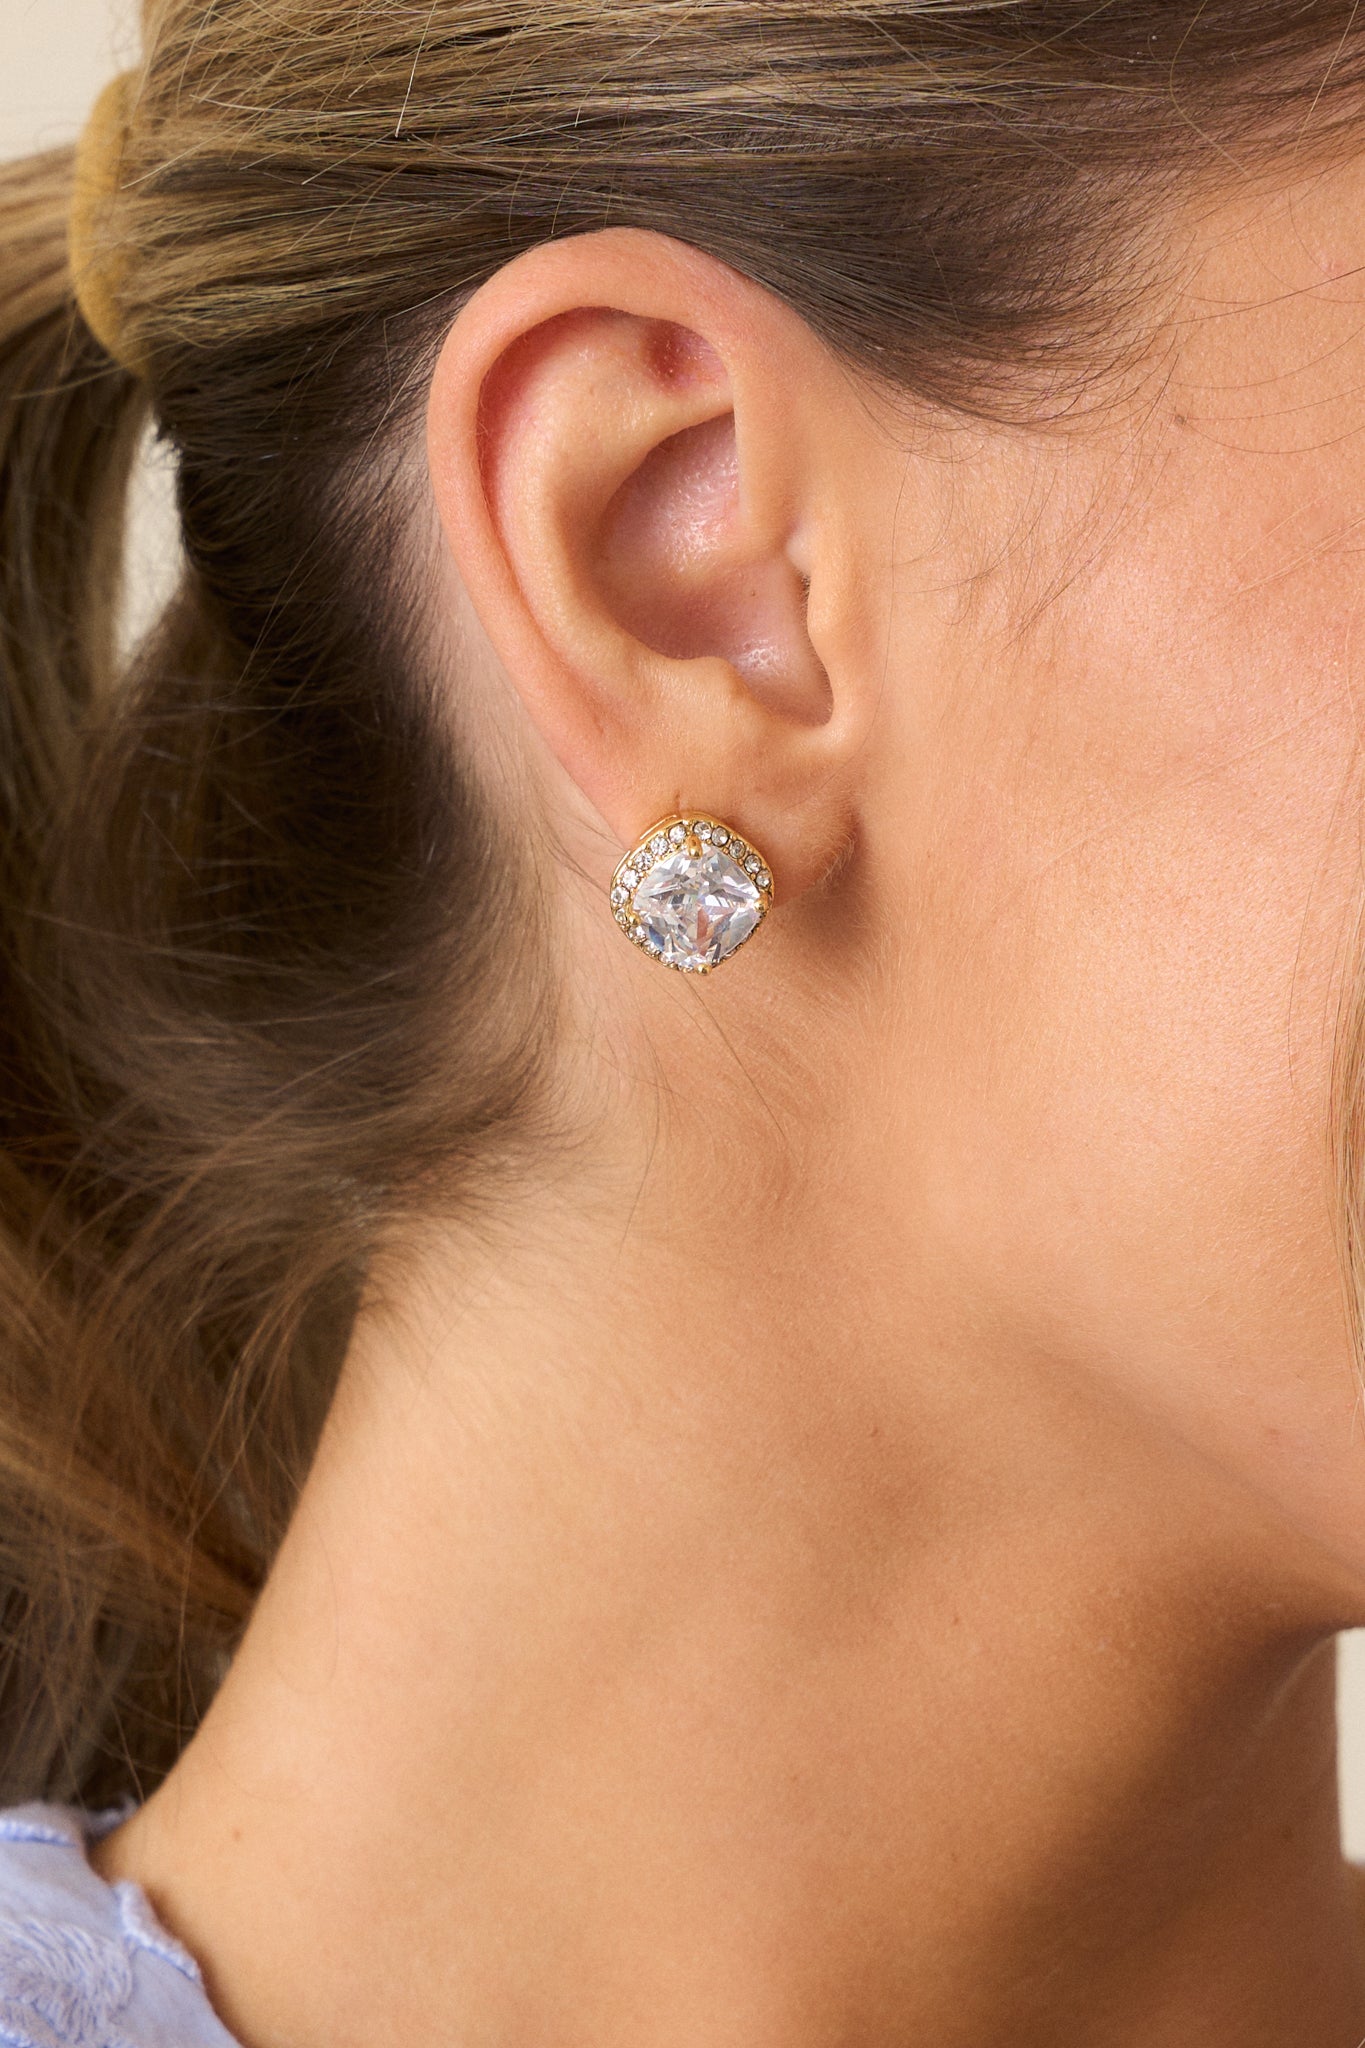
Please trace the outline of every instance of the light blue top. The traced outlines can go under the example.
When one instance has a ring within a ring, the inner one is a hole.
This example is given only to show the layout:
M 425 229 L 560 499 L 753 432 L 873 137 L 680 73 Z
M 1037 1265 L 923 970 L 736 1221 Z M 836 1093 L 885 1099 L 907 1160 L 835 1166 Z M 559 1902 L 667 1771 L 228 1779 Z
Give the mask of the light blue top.
M 0 1812 L 0 2043 L 5 2048 L 238 2048 L 211 2009 L 196 1962 L 159 1924 L 143 1891 L 131 1882 L 108 1885 L 90 1867 L 86 1847 L 122 1815 L 88 1816 L 64 1807 L 34 1804 Z

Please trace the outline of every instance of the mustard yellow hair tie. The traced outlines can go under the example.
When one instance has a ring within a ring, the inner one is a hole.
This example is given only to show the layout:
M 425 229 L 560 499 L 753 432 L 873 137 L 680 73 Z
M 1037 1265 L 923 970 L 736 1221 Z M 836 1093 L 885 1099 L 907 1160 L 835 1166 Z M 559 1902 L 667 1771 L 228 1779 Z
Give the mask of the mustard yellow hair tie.
M 73 192 L 68 227 L 69 265 L 77 303 L 87 325 L 111 357 L 135 376 L 144 373 L 124 340 L 121 296 L 128 268 L 128 253 L 109 246 L 104 224 L 108 203 L 120 189 L 136 80 L 129 71 L 109 82 L 96 101 L 76 149 Z

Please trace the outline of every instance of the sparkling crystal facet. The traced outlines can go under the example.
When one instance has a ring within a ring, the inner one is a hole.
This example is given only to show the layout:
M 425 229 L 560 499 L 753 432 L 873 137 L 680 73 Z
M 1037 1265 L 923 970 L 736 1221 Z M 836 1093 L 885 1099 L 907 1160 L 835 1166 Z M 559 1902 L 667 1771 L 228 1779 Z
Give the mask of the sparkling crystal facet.
M 726 854 L 713 844 L 694 856 L 678 849 L 656 863 L 635 891 L 634 904 L 644 944 L 666 964 L 695 971 L 725 959 L 754 929 L 763 913 L 760 893 L 751 878 Z

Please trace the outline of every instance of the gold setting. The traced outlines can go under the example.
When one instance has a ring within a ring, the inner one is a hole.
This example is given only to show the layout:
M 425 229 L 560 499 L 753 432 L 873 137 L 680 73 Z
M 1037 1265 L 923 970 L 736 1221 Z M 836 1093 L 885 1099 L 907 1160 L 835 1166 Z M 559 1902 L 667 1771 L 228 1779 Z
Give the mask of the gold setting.
M 770 863 L 746 836 L 715 815 L 699 811 L 666 815 L 642 833 L 615 869 L 610 887 L 610 901 L 614 920 L 627 938 L 663 965 L 694 974 L 707 974 L 736 954 L 760 928 L 773 904 L 773 879 Z M 712 962 L 673 961 L 658 953 L 648 943 L 633 905 L 636 891 L 659 861 L 679 852 L 698 859 L 709 846 L 718 848 L 736 863 L 755 888 L 758 899 L 756 923 L 721 960 Z

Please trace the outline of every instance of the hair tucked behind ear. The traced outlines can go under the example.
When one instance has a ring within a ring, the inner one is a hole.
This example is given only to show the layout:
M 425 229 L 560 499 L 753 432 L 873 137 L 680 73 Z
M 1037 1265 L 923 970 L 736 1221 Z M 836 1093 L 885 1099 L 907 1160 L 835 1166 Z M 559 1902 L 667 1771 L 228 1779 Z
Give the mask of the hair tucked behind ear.
M 123 182 L 97 226 L 119 276 L 120 318 L 147 388 L 113 365 L 75 312 L 64 249 L 71 166 L 62 155 L 0 170 L 0 925 L 0 1798 L 149 1790 L 202 1713 L 269 1562 L 313 1446 L 374 1246 L 424 1200 L 476 1199 L 533 1134 L 553 1016 L 532 894 L 500 851 L 501 823 L 426 708 L 422 572 L 405 460 L 420 426 L 422 379 L 395 386 L 390 365 L 428 362 L 461 297 L 518 251 L 551 236 L 628 223 L 690 240 L 778 292 L 856 368 L 944 403 L 998 412 L 1056 402 L 1136 333 L 1163 199 L 1281 152 L 1350 132 L 1365 75 L 1365 25 L 1347 0 L 859 0 L 441 0 L 416 10 L 392 0 L 157 0 L 123 154 Z M 168 614 L 120 677 L 113 630 L 125 482 L 148 407 L 176 457 L 188 571 Z M 494 971 L 486 932 L 524 934 L 522 972 Z

